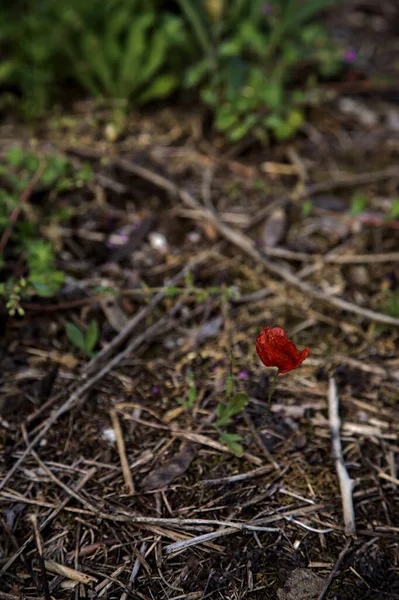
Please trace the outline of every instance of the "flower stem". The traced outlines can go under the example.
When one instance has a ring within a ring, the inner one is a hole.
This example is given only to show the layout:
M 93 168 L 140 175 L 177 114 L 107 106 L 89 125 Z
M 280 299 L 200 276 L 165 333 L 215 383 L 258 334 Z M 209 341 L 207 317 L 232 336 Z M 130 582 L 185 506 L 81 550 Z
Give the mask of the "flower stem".
M 271 383 L 268 396 L 268 401 L 266 411 L 261 424 L 251 435 L 250 438 L 251 439 L 261 431 L 264 427 L 266 423 L 270 413 L 271 401 L 275 388 L 277 382 L 279 371 L 277 371 Z

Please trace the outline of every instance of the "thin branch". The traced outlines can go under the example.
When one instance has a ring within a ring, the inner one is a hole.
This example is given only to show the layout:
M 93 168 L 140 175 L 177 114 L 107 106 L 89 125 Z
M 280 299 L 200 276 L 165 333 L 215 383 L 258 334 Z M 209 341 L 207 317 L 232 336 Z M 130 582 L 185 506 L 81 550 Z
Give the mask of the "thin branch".
M 336 384 L 334 378 L 330 378 L 329 383 L 328 399 L 329 415 L 329 421 L 331 433 L 333 454 L 340 487 L 344 521 L 346 534 L 352 536 L 356 536 L 355 518 L 352 493 L 354 484 L 353 480 L 350 478 L 344 463 L 340 434 L 339 400 Z
M 109 361 L 99 370 L 99 361 L 108 357 L 132 332 L 137 325 L 148 316 L 154 307 L 158 305 L 165 297 L 167 286 L 165 286 L 165 290 L 157 294 L 147 306 L 131 319 L 121 331 L 81 372 L 82 379 L 94 371 L 94 374 L 79 387 L 73 391 L 67 400 L 57 409 L 52 412 L 44 426 L 30 443 L 0 483 L 0 491 L 4 487 L 31 452 L 58 420 L 78 403 L 82 404 L 82 399 L 88 391 L 134 350 L 145 341 L 147 336 L 156 331 L 161 331 L 166 322 L 163 318 L 147 329 L 145 333 L 136 337 L 128 344 L 126 348 Z M 170 284 L 177 282 L 185 276 L 189 270 L 197 266 L 210 254 L 205 252 L 190 263 L 175 277 L 171 280 Z
M 324 599 L 333 579 L 342 563 L 342 562 L 349 550 L 352 543 L 352 539 L 348 539 L 344 547 L 340 553 L 338 558 L 318 598 L 318 600 L 324 600 Z
M 255 244 L 247 235 L 232 229 L 221 221 L 216 214 L 203 207 L 197 199 L 189 192 L 180 188 L 170 180 L 146 168 L 137 165 L 125 159 L 115 159 L 112 164 L 151 183 L 177 197 L 186 205 L 198 211 L 204 219 L 212 223 L 223 236 L 234 245 L 241 249 L 246 254 L 262 265 L 272 274 L 300 290 L 307 296 L 326 303 L 346 312 L 355 314 L 372 321 L 399 326 L 399 318 L 393 317 L 364 308 L 323 291 L 303 281 L 292 272 L 281 265 L 272 262 L 256 248 Z
M 127 458 L 125 445 L 122 431 L 117 413 L 114 408 L 110 410 L 110 414 L 115 435 L 118 450 L 124 479 L 126 487 L 130 494 L 134 494 L 135 490 L 132 475 Z

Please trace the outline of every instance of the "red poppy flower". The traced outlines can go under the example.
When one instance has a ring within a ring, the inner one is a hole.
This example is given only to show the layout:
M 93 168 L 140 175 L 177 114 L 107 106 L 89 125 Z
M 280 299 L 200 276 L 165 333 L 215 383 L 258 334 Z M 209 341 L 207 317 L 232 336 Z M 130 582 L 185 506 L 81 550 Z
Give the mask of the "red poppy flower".
M 278 374 L 283 374 L 299 367 L 308 356 L 310 352 L 309 347 L 299 351 L 293 342 L 289 340 L 285 332 L 282 328 L 278 327 L 271 328 L 266 326 L 256 340 L 256 349 L 259 357 L 265 366 L 270 367 L 274 366 L 278 368 Z

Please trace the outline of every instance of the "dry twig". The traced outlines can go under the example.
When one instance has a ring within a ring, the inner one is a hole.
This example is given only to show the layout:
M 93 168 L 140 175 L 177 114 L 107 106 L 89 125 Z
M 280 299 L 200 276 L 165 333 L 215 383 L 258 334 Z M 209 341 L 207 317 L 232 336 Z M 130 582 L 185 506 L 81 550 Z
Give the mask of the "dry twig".
M 156 324 L 151 326 L 144 335 L 139 335 L 128 344 L 126 348 L 109 361 L 98 371 L 99 363 L 111 354 L 129 335 L 138 324 L 147 317 L 151 310 L 164 299 L 167 287 L 165 285 L 165 290 L 157 294 L 148 305 L 130 320 L 119 334 L 82 370 L 82 376 L 86 376 L 94 371 L 94 374 L 75 390 L 65 402 L 49 416 L 46 423 L 20 456 L 0 483 L 1 491 L 30 453 L 59 419 L 76 405 L 92 387 L 106 375 L 134 350 L 146 340 L 148 335 L 154 332 L 162 330 L 163 319 L 159 320 Z M 180 273 L 171 280 L 170 285 L 178 282 L 192 269 L 205 260 L 209 253 L 204 253 L 183 268 Z
M 333 579 L 335 576 L 349 550 L 352 543 L 352 539 L 348 539 L 346 542 L 344 547 L 340 553 L 338 558 L 329 576 L 328 577 L 323 589 L 319 595 L 318 600 L 324 600 L 324 599 Z
M 127 458 L 124 440 L 122 431 L 117 413 L 115 409 L 111 409 L 110 414 L 114 431 L 122 469 L 123 476 L 125 481 L 125 484 L 130 494 L 135 494 L 135 489 L 131 472 Z
M 349 476 L 344 463 L 340 434 L 339 401 L 335 379 L 330 377 L 328 396 L 329 418 L 332 442 L 332 449 L 340 487 L 344 521 L 345 525 L 345 532 L 347 535 L 356 536 L 355 518 L 352 493 L 354 483 Z
M 118 167 L 151 183 L 177 197 L 190 208 L 199 211 L 203 218 L 211 223 L 226 239 L 239 248 L 246 254 L 265 267 L 269 272 L 300 290 L 307 296 L 319 301 L 324 302 L 344 311 L 355 314 L 372 321 L 399 326 L 399 319 L 391 316 L 380 313 L 364 308 L 318 289 L 303 281 L 289 270 L 281 265 L 274 264 L 256 248 L 254 242 L 246 235 L 233 229 L 221 222 L 217 215 L 208 209 L 203 207 L 195 197 L 187 191 L 180 188 L 170 180 L 146 168 L 137 165 L 125 159 L 116 159 L 112 162 Z

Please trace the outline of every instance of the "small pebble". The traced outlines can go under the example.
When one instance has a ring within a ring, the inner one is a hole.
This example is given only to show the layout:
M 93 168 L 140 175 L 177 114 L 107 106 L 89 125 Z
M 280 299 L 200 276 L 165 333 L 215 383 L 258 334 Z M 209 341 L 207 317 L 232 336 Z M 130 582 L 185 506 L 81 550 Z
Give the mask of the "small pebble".
M 193 244 L 197 244 L 200 242 L 201 238 L 201 234 L 197 231 L 193 231 L 189 233 L 187 237 L 189 242 Z
M 166 254 L 168 251 L 169 246 L 165 236 L 161 233 L 157 232 L 151 232 L 148 237 L 149 237 L 149 241 L 151 246 L 154 250 L 156 250 L 162 254 Z
M 114 443 L 116 439 L 115 434 L 115 432 L 113 428 L 105 428 L 102 432 L 102 437 L 110 443 Z

